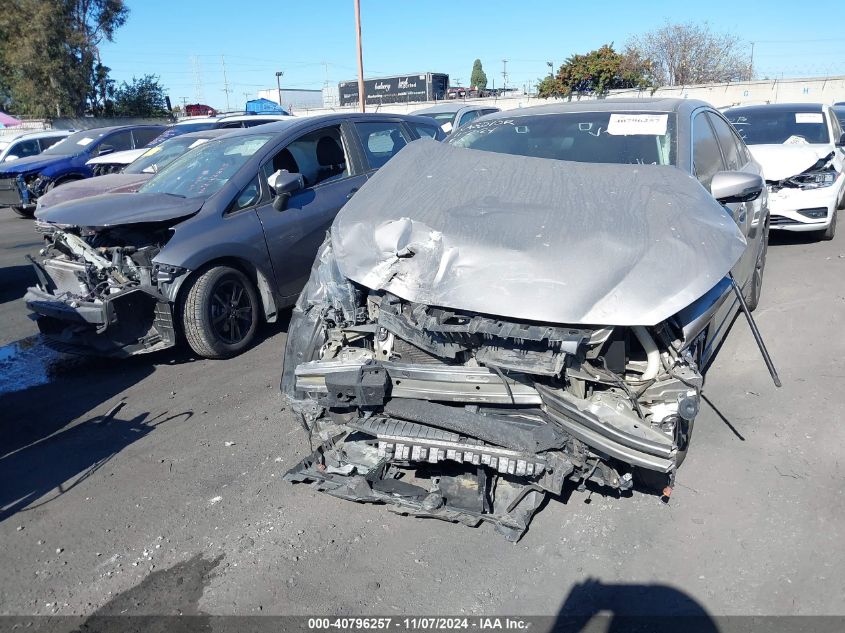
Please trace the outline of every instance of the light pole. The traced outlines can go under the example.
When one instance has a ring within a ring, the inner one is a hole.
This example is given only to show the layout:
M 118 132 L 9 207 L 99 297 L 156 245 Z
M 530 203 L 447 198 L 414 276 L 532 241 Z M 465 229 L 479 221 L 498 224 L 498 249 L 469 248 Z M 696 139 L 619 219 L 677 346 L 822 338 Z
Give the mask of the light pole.
M 358 88 L 360 109 L 361 113 L 365 112 L 365 101 L 363 65 L 362 44 L 361 28 L 360 9 L 360 0 L 354 0 L 355 17 L 356 27 L 356 38 L 358 61 Z
M 552 61 L 547 61 L 546 63 L 550 70 L 549 71 L 549 78 L 553 80 L 553 69 L 554 65 Z
M 280 84 L 280 78 L 284 75 L 284 71 L 276 71 L 275 74 L 277 81 L 277 86 L 278 102 L 281 109 L 282 106 L 282 96 Z

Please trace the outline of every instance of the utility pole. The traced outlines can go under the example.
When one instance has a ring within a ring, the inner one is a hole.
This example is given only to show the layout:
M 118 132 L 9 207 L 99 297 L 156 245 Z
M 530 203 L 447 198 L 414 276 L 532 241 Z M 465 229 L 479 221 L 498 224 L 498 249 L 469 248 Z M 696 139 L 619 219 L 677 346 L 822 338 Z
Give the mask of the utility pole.
M 502 73 L 503 79 L 503 93 L 507 91 L 507 84 L 508 80 L 507 65 L 508 60 L 506 58 L 502 60 L 503 65 L 503 69 Z
M 359 104 L 360 110 L 363 114 L 366 108 L 365 103 L 366 100 L 364 86 L 363 58 L 362 49 L 361 23 L 360 12 L 360 0 L 354 0 L 356 31 L 356 38 L 358 62 L 358 82 Z
M 226 71 L 225 60 L 224 56 L 222 54 L 221 56 L 224 85 L 223 91 L 225 92 L 226 96 L 226 110 L 230 112 L 230 105 L 229 96 L 230 92 L 233 92 L 229 88 Z
M 276 71 L 275 74 L 277 82 L 277 88 L 278 102 L 280 107 L 282 107 L 282 94 L 280 84 L 280 80 L 284 73 L 283 71 Z
M 754 54 L 755 42 L 751 42 L 751 50 L 749 70 L 749 75 L 748 79 L 751 80 L 753 79 L 753 66 Z
M 549 78 L 553 80 L 553 70 L 554 66 L 553 61 L 547 61 L 546 63 L 549 68 Z

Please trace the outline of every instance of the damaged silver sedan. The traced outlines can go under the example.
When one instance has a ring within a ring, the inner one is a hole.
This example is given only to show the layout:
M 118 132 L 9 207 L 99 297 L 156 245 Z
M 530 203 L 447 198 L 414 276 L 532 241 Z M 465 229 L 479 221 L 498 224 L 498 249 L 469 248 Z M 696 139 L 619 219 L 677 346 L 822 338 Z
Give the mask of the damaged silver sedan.
M 706 175 L 708 192 L 690 164 L 690 120 L 714 111 L 695 101 L 661 101 L 653 111 L 610 100 L 588 113 L 566 105 L 531 109 L 479 119 L 456 133 L 444 146 L 424 140 L 410 144 L 342 209 L 320 250 L 309 281 L 296 306 L 289 330 L 281 388 L 318 449 L 285 475 L 345 500 L 386 503 L 398 513 L 475 524 L 490 522 L 511 541 L 520 538 L 546 494 L 559 495 L 567 481 L 626 492 L 636 479 L 668 496 L 688 448 L 707 367 L 739 308 L 760 296 L 754 273 L 765 246 L 763 184 L 758 172 L 715 169 Z M 724 205 L 743 206 L 741 215 Z

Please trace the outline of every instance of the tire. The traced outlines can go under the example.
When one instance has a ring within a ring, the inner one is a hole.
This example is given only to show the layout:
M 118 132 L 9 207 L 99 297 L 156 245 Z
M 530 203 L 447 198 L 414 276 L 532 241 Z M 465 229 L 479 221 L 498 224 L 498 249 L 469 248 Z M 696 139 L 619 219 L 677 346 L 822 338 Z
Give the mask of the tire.
M 831 222 L 827 228 L 822 232 L 820 232 L 820 239 L 823 241 L 829 241 L 833 239 L 835 235 L 837 218 L 838 214 L 837 210 L 834 211 Z
M 764 272 L 765 268 L 769 238 L 769 230 L 767 225 L 764 235 L 762 247 L 757 259 L 751 281 L 751 288 L 746 301 L 749 311 L 753 312 L 758 307 L 762 289 Z
M 11 208 L 15 214 L 22 218 L 28 219 L 32 219 L 34 217 L 35 209 L 16 206 L 11 207 Z
M 223 359 L 238 355 L 253 342 L 258 324 L 259 304 L 257 292 L 249 278 L 239 270 L 225 266 L 216 266 L 195 277 L 183 298 L 181 309 L 183 330 L 190 348 L 198 355 L 210 359 Z

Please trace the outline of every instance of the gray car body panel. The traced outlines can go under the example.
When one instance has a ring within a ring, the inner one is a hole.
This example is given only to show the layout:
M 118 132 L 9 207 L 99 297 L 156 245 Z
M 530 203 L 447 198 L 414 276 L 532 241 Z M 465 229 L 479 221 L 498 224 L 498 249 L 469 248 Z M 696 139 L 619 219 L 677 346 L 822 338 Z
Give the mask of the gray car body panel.
M 693 178 L 672 166 L 587 164 L 531 158 L 451 147 L 425 140 L 412 144 L 370 180 L 336 218 L 332 236 L 342 274 L 372 289 L 383 289 L 412 302 L 549 323 L 608 325 L 653 325 L 669 317 L 708 291 L 731 270 L 746 248 L 746 242 L 733 219 Z
M 54 207 L 63 203 L 107 193 L 129 193 L 135 191 L 154 175 L 152 174 L 136 174 L 114 173 L 64 184 L 49 191 L 38 199 L 38 210 Z

